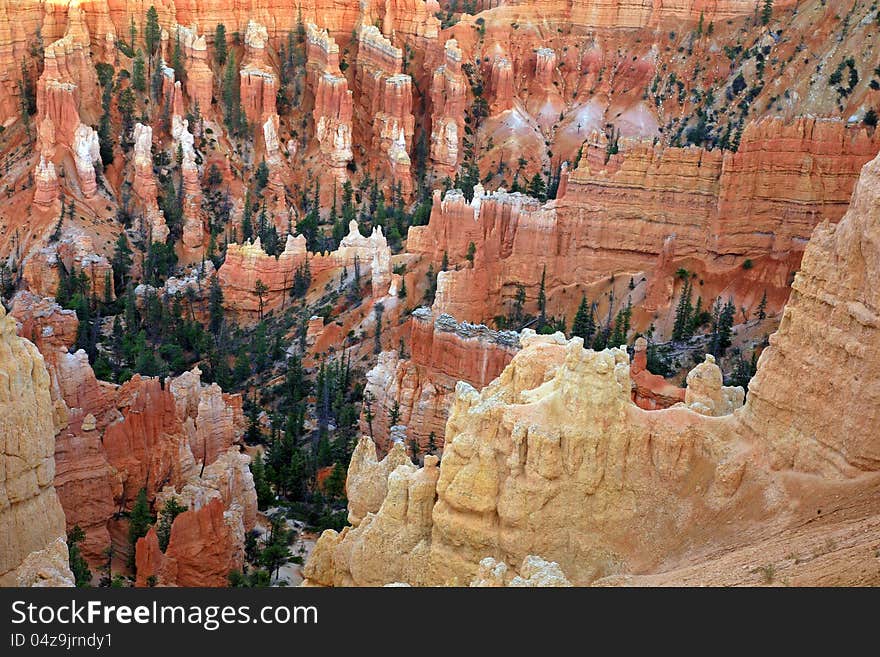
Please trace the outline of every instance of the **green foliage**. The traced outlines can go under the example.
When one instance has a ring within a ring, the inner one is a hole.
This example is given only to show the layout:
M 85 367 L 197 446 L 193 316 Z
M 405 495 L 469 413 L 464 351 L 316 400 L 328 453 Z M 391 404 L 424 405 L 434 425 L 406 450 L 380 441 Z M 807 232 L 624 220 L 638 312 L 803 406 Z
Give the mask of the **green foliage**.
M 134 554 L 135 546 L 138 540 L 146 535 L 149 528 L 153 523 L 154 519 L 150 513 L 149 504 L 147 498 L 147 492 L 145 488 L 141 488 L 136 498 L 132 509 L 129 515 L 129 542 L 131 547 L 129 565 L 134 568 Z
M 112 137 L 112 127 L 109 113 L 105 112 L 101 117 L 98 128 L 99 148 L 100 156 L 102 163 L 106 166 L 112 164 L 114 157 L 114 141 Z
M 536 172 L 528 184 L 527 189 L 528 194 L 542 202 L 547 200 L 547 186 L 541 174 Z
M 226 62 L 227 56 L 226 29 L 224 24 L 220 23 L 215 28 L 214 46 L 215 52 L 215 61 L 222 67 Z
M 732 330 L 733 322 L 735 317 L 736 309 L 731 298 L 723 306 L 719 297 L 713 306 L 712 313 L 712 338 L 710 342 L 710 352 L 717 358 L 723 356 L 731 343 Z
M 468 245 L 466 256 L 466 258 L 471 265 L 473 265 L 476 249 L 475 243 L 471 241 Z
M 223 323 L 224 312 L 223 305 L 223 292 L 216 274 L 211 279 L 209 291 L 209 326 L 211 333 L 217 336 L 219 333 Z
M 114 284 L 114 289 L 119 290 L 125 289 L 129 279 L 129 274 L 132 264 L 132 251 L 128 244 L 125 232 L 121 232 L 117 239 L 111 261 L 111 265 L 113 270 Z
M 755 315 L 758 319 L 762 321 L 766 319 L 767 295 L 766 289 L 765 289 L 757 309 Z
M 338 460 L 334 465 L 333 469 L 330 475 L 326 480 L 324 484 L 324 489 L 328 495 L 334 498 L 340 499 L 345 497 L 345 486 L 347 474 L 347 468 Z
M 275 501 L 275 497 L 271 489 L 267 476 L 262 454 L 257 454 L 252 461 L 250 465 L 250 469 L 254 480 L 255 489 L 257 494 L 258 506 L 259 510 L 264 510 L 270 506 Z
M 768 25 L 772 17 L 773 7 L 773 0 L 764 0 L 764 2 L 761 14 L 761 21 L 764 26 Z
M 256 194 L 258 195 L 267 185 L 269 177 L 269 169 L 265 160 L 262 160 L 258 166 L 254 175 L 254 178 L 256 186 Z
M 589 346 L 591 343 L 596 331 L 595 312 L 595 305 L 589 303 L 585 295 L 583 295 L 576 314 L 574 320 L 571 333 L 572 337 L 581 337 L 584 341 L 584 346 Z
M 156 531 L 159 542 L 160 549 L 165 552 L 168 546 L 171 536 L 171 531 L 174 520 L 177 516 L 187 510 L 187 507 L 179 504 L 176 498 L 173 497 L 166 502 L 161 511 L 159 521 L 156 528 Z
M 143 266 L 144 274 L 144 282 L 157 287 L 161 287 L 167 277 L 172 274 L 177 264 L 177 256 L 175 252 L 173 243 L 169 242 L 167 243 L 153 242 L 149 244 Z
M 85 534 L 77 523 L 68 534 L 67 538 L 69 557 L 69 565 L 74 577 L 76 587 L 89 587 L 91 584 L 92 574 L 86 561 L 82 554 L 81 549 L 79 544 L 85 539 Z
M 147 11 L 146 16 L 146 23 L 144 35 L 146 49 L 148 56 L 152 56 L 155 52 L 161 40 L 161 28 L 158 22 L 158 13 L 155 7 L 151 5 Z
M 247 119 L 241 107 L 240 94 L 240 76 L 234 53 L 230 53 L 227 57 L 222 80 L 222 96 L 224 111 L 224 122 L 230 133 L 239 136 L 243 135 L 247 129 Z
M 616 347 L 624 345 L 628 343 L 628 336 L 631 325 L 632 303 L 630 299 L 625 307 L 619 310 L 615 318 L 613 327 L 608 342 L 609 346 Z
M 685 280 L 676 310 L 675 319 L 672 334 L 673 341 L 680 341 L 689 339 L 693 335 L 692 322 L 694 314 L 694 310 L 692 302 L 692 285 L 689 275 Z
M 674 375 L 676 371 L 676 367 L 670 357 L 670 347 L 667 345 L 658 345 L 649 339 L 646 354 L 647 368 L 651 373 L 665 377 L 670 377 Z

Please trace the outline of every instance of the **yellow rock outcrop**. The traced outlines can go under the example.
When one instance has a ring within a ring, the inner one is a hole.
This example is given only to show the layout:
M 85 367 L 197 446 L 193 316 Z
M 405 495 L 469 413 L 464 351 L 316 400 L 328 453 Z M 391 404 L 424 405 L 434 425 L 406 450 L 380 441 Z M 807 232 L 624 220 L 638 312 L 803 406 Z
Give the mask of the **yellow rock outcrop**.
M 5 309 L 0 304 L 0 586 L 29 585 L 49 579 L 56 585 L 64 583 L 72 585 L 72 576 L 67 565 L 67 550 L 65 542 L 65 518 L 53 486 L 54 468 L 54 415 L 49 386 L 50 380 L 43 358 L 32 343 L 16 336 L 16 322 L 6 315 Z

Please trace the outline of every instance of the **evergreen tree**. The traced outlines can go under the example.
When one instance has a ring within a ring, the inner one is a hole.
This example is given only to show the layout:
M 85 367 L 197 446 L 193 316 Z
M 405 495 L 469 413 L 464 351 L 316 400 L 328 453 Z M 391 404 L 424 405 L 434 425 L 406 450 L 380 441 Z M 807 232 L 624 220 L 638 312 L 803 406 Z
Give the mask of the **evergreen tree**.
M 762 321 L 766 319 L 767 295 L 766 288 L 764 291 L 756 312 L 756 317 Z
M 400 407 L 399 403 L 396 399 L 393 405 L 389 411 L 389 426 L 395 426 L 399 424 L 400 416 Z
M 381 338 L 382 322 L 384 310 L 384 304 L 378 302 L 374 305 L 375 321 L 374 344 L 374 354 L 379 354 L 382 350 Z
M 731 298 L 723 306 L 719 297 L 713 306 L 712 317 L 712 339 L 710 345 L 710 352 L 717 358 L 723 356 L 731 343 L 732 329 L 736 308 Z
M 686 340 L 692 336 L 691 324 L 693 313 L 693 307 L 691 299 L 692 288 L 690 278 L 688 275 L 683 285 L 680 298 L 676 310 L 674 325 L 672 335 L 672 340 L 677 341 Z
M 583 295 L 573 322 L 572 331 L 572 336 L 582 337 L 585 347 L 589 347 L 596 331 L 595 316 L 595 309 L 593 305 L 589 303 L 585 295 Z
M 144 537 L 153 521 L 149 507 L 146 488 L 141 488 L 135 500 L 135 502 L 129 515 L 129 540 L 131 548 L 130 556 L 129 560 L 130 566 L 134 567 L 134 550 L 138 539 Z
M 772 17 L 773 7 L 773 0 L 764 0 L 763 7 L 761 15 L 761 21 L 764 26 L 768 25 Z
M 333 469 L 330 475 L 326 480 L 324 484 L 325 491 L 331 496 L 335 498 L 343 498 L 345 495 L 345 486 L 347 474 L 345 466 L 338 460 L 334 465 Z
M 275 498 L 268 481 L 262 454 L 258 453 L 251 462 L 250 467 L 253 476 L 255 488 L 257 494 L 258 506 L 259 510 L 265 510 L 273 503 Z
M 529 182 L 527 189 L 527 193 L 540 201 L 546 201 L 547 197 L 547 190 L 545 181 L 539 172 L 536 172 Z
M 176 31 L 176 35 L 174 48 L 172 52 L 172 67 L 175 73 L 175 79 L 184 85 L 186 72 L 184 66 L 184 59 L 181 47 L 179 26 Z
M 434 431 L 431 431 L 429 435 L 427 449 L 427 454 L 434 455 L 437 450 L 436 435 Z
M 238 68 L 236 63 L 234 54 L 229 54 L 226 60 L 226 66 L 224 70 L 222 88 L 222 96 L 224 107 L 224 117 L 227 129 L 233 132 L 237 132 L 241 125 L 240 90 L 239 84 L 240 84 Z
M 111 262 L 113 273 L 115 290 L 121 290 L 125 288 L 129 278 L 129 274 L 132 264 L 132 251 L 128 244 L 124 231 L 117 239 Z
M 545 289 L 546 277 L 546 265 L 544 265 L 542 272 L 542 276 L 539 289 L 538 300 L 537 299 L 538 305 L 539 315 L 537 329 L 539 331 L 543 328 L 546 323 L 546 293 Z
M 226 62 L 227 55 L 226 32 L 225 24 L 219 23 L 215 29 L 214 45 L 215 51 L 215 59 L 220 66 L 223 66 Z
M 172 497 L 163 506 L 159 520 L 157 524 L 156 531 L 159 542 L 160 549 L 165 552 L 170 541 L 172 524 L 177 516 L 187 510 L 187 507 L 179 504 L 176 498 Z
M 632 309 L 631 298 L 623 309 L 619 310 L 615 318 L 613 329 L 609 338 L 609 345 L 615 347 L 623 345 L 628 342 L 628 335 L 630 328 Z
M 158 13 L 155 7 L 151 5 L 147 11 L 146 16 L 146 23 L 144 35 L 147 54 L 151 57 L 155 52 L 161 40 L 161 28 L 158 22 Z
M 69 565 L 74 577 L 76 587 L 89 587 L 91 584 L 92 574 L 86 561 L 82 554 L 79 544 L 85 539 L 85 534 L 77 523 L 68 534 L 67 538 L 69 557 Z
M 263 283 L 261 279 L 257 279 L 255 283 L 254 294 L 258 297 L 259 307 L 259 318 L 261 322 L 263 318 L 264 296 L 268 291 L 268 287 Z
M 224 310 L 223 307 L 223 292 L 216 274 L 211 279 L 209 290 L 209 326 L 212 333 L 217 336 L 222 326 Z
M 144 56 L 142 51 L 138 49 L 133 63 L 132 78 L 132 85 L 135 90 L 141 93 L 146 92 L 146 74 Z
M 508 318 L 508 325 L 512 327 L 515 330 L 519 330 L 524 322 L 525 317 L 524 317 L 525 289 L 523 285 L 517 285 L 517 290 L 512 310 Z

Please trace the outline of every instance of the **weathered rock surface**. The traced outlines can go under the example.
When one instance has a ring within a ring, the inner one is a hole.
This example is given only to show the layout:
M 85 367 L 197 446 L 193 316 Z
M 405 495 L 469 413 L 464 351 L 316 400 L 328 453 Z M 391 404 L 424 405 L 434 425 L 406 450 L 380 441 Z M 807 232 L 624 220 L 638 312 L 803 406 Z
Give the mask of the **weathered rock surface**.
M 461 145 L 465 130 L 465 105 L 467 101 L 467 80 L 461 69 L 462 54 L 455 39 L 449 39 L 445 45 L 445 61 L 433 74 L 431 89 L 432 112 L 431 157 L 438 171 L 444 171 L 448 175 L 454 175 L 460 160 Z
M 314 254 L 307 251 L 305 237 L 288 235 L 284 250 L 277 259 L 266 254 L 259 239 L 241 244 L 229 244 L 224 262 L 218 273 L 224 292 L 224 304 L 228 309 L 239 312 L 255 313 L 259 311 L 259 299 L 254 291 L 258 279 L 268 288 L 263 298 L 264 312 L 280 307 L 287 297 L 293 285 L 297 268 L 308 262 L 310 271 L 313 277 L 330 269 L 353 268 L 356 258 L 364 272 L 371 271 L 373 298 L 381 298 L 388 294 L 392 284 L 391 252 L 380 226 L 376 227 L 368 238 L 360 234 L 356 220 L 349 224 L 349 233 L 341 242 L 338 250 L 324 254 Z
M 356 85 L 358 100 L 354 109 L 359 131 L 371 145 L 371 154 L 380 175 L 401 186 L 403 195 L 408 198 L 412 190 L 410 151 L 415 128 L 415 121 L 412 111 L 412 78 L 403 72 L 403 51 L 392 44 L 375 25 L 364 24 L 358 32 L 358 57 L 356 65 Z
M 362 414 L 360 424 L 361 432 L 368 435 L 372 424 L 372 437 L 382 454 L 392 448 L 389 413 L 396 404 L 399 412 L 399 424 L 407 426 L 407 451 L 411 441 L 417 442 L 421 454 L 430 453 L 433 434 L 433 450 L 438 453 L 443 447 L 446 422 L 457 382 L 464 381 L 478 388 L 484 387 L 499 375 L 518 350 L 519 344 L 517 333 L 494 331 L 485 327 L 456 322 L 450 315 L 440 315 L 435 319 L 427 308 L 421 308 L 414 312 L 410 320 L 410 358 L 404 359 L 396 352 L 384 352 L 379 356 L 378 363 L 368 374 L 365 390 L 373 398 L 372 423 Z
M 320 30 L 310 22 L 307 26 L 307 64 L 308 82 L 316 99 L 313 112 L 316 134 L 324 161 L 333 171 L 336 179 L 342 181 L 347 180 L 346 165 L 353 159 L 352 146 L 352 126 L 353 106 L 352 93 L 348 87 L 348 82 L 339 69 L 339 47 L 326 30 Z
M 170 541 L 165 552 L 161 551 L 155 529 L 151 529 L 147 536 L 139 540 L 136 548 L 137 586 L 147 586 L 151 577 L 156 577 L 156 586 L 227 586 L 229 571 L 243 568 L 245 532 L 254 528 L 257 514 L 257 502 L 253 480 L 248 465 L 251 459 L 235 450 L 229 450 L 218 458 L 199 476 L 194 476 L 178 490 L 168 486 L 157 496 L 156 506 L 159 510 L 172 498 L 187 509 L 172 522 Z
M 582 291 L 615 273 L 631 272 L 646 276 L 649 293 L 644 301 L 653 313 L 668 310 L 672 301 L 672 282 L 678 266 L 699 271 L 708 282 L 705 294 L 732 294 L 738 306 L 754 309 L 766 290 L 771 313 L 780 310 L 786 299 L 790 264 L 796 265 L 813 227 L 823 220 L 838 221 L 846 209 L 860 167 L 880 149 L 876 137 L 836 120 L 800 119 L 790 124 L 771 119 L 748 125 L 737 153 L 656 146 L 645 142 L 620 139 L 620 152 L 604 162 L 605 147 L 587 145 L 579 167 L 569 173 L 562 198 L 544 205 L 526 196 L 502 191 L 478 195 L 470 205 L 459 192 L 435 193 L 430 224 L 410 229 L 407 249 L 439 265 L 444 253 L 459 270 L 442 273 L 438 281 L 437 308 L 465 321 L 482 322 L 507 313 L 518 283 L 525 286 L 529 307 L 535 303 L 545 264 L 548 313 L 573 317 Z M 470 242 L 477 248 L 472 268 L 465 258 Z M 746 258 L 757 264 L 751 271 L 740 268 Z
M 632 404 L 629 358 L 616 348 L 599 353 L 583 350 L 581 341 L 523 333 L 523 348 L 498 378 L 480 393 L 460 382 L 447 426 L 447 440 L 438 477 L 433 459 L 422 469 L 403 464 L 389 476 L 381 509 L 340 533 L 325 531 L 305 570 L 310 582 L 336 585 L 405 582 L 416 584 L 458 583 L 488 578 L 479 565 L 487 552 L 508 563 L 519 563 L 531 553 L 556 562 L 573 583 L 626 581 L 629 576 L 665 572 L 689 573 L 692 584 L 707 567 L 682 568 L 703 553 L 740 554 L 757 535 L 796 536 L 815 500 L 832 498 L 860 499 L 876 489 L 878 419 L 872 411 L 850 414 L 840 406 L 868 394 L 866 408 L 874 409 L 870 396 L 880 373 L 875 368 L 880 326 L 872 317 L 879 300 L 870 282 L 879 261 L 880 158 L 865 166 L 848 213 L 836 227 L 826 222 L 815 229 L 782 324 L 762 357 L 746 407 L 724 417 L 709 417 L 686 406 L 648 412 Z M 688 403 L 713 415 L 736 400 L 724 395 L 717 366 L 707 360 L 688 379 L 694 387 Z M 838 567 L 834 576 L 864 582 L 864 574 Z M 822 386 L 808 384 L 814 365 L 827 375 Z M 863 518 L 865 532 L 877 526 Z M 858 380 L 844 373 L 858 370 Z M 434 480 L 437 488 L 420 486 Z
M 50 394 L 50 380 L 42 357 L 34 345 L 16 335 L 16 325 L 0 304 L 0 409 L 0 511 L 0 585 L 33 585 L 42 580 L 67 583 L 71 576 L 65 560 L 66 554 L 64 513 L 52 483 L 55 472 L 54 451 L 54 416 Z

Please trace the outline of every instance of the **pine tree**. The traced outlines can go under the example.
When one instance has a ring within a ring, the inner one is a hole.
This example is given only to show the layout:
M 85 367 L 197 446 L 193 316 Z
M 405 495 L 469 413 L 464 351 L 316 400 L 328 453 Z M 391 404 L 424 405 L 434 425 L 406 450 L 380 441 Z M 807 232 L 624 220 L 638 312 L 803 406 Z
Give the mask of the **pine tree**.
M 762 321 L 766 319 L 767 295 L 766 288 L 764 291 L 756 312 L 756 317 Z
M 685 281 L 682 289 L 680 298 L 677 306 L 672 336 L 673 341 L 679 341 L 689 339 L 692 334 L 690 330 L 691 321 L 693 314 L 693 308 L 691 300 L 691 296 L 692 288 L 689 276 Z
M 82 554 L 79 544 L 85 539 L 85 533 L 77 523 L 68 534 L 67 538 L 69 557 L 69 565 L 74 577 L 76 587 L 89 587 L 91 584 L 92 574 L 86 561 Z
M 236 131 L 240 126 L 241 120 L 239 76 L 234 54 L 230 54 L 227 58 L 223 76 L 222 95 L 224 106 L 224 117 L 227 128 L 231 131 Z
M 615 318 L 614 327 L 609 338 L 609 345 L 615 347 L 626 344 L 630 328 L 632 309 L 631 298 L 623 309 L 619 310 Z
M 400 407 L 399 403 L 396 399 L 394 403 L 389 411 L 389 426 L 395 426 L 399 424 L 400 416 Z
M 536 172 L 529 182 L 527 189 L 527 193 L 540 201 L 546 201 L 547 197 L 547 189 L 545 181 L 539 172 Z
M 225 25 L 221 23 L 216 26 L 215 31 L 214 45 L 215 51 L 215 59 L 220 66 L 224 65 L 226 61 L 227 55 L 226 32 Z
M 343 498 L 345 495 L 345 486 L 347 474 L 345 466 L 338 460 L 334 465 L 332 472 L 325 481 L 324 488 L 328 495 L 335 498 Z
M 517 285 L 517 292 L 514 300 L 514 304 L 508 319 L 508 325 L 512 326 L 514 330 L 518 330 L 524 322 L 524 317 L 525 289 L 523 285 Z
M 772 18 L 773 6 L 773 0 L 764 0 L 763 8 L 761 15 L 761 20 L 763 25 L 767 26 Z
M 268 287 L 263 283 L 261 279 L 257 279 L 256 283 L 255 281 L 254 294 L 258 297 L 259 307 L 259 318 L 261 322 L 263 318 L 264 296 L 268 291 Z
M 429 435 L 427 449 L 426 453 L 433 455 L 437 451 L 436 436 L 435 432 L 431 431 Z
M 410 451 L 412 460 L 415 465 L 419 465 L 419 461 L 420 449 L 418 443 L 415 438 L 411 438 L 409 442 Z
M 174 48 L 172 54 L 172 67 L 175 73 L 175 79 L 184 85 L 186 72 L 184 67 L 183 56 L 180 39 L 180 30 L 178 26 L 176 32 L 176 36 Z
M 146 92 L 146 76 L 144 56 L 142 51 L 138 49 L 133 63 L 132 80 L 132 85 L 135 90 L 141 93 Z
M 251 462 L 250 467 L 254 482 L 255 489 L 257 494 L 258 506 L 259 510 L 264 510 L 274 502 L 274 497 L 267 476 L 262 454 L 257 454 Z
M 146 14 L 146 24 L 144 36 L 147 53 L 150 57 L 154 54 L 161 39 L 161 28 L 158 22 L 158 13 L 155 7 L 151 5 Z
M 374 305 L 375 321 L 374 344 L 374 354 L 379 354 L 382 350 L 381 337 L 383 313 L 384 313 L 384 304 L 379 302 Z
M 537 329 L 539 331 L 546 323 L 546 293 L 545 289 L 546 275 L 546 265 L 544 265 L 539 290 L 538 299 L 537 299 L 539 314 Z
M 130 566 L 134 567 L 134 551 L 137 540 L 145 536 L 150 526 L 154 522 L 150 512 L 146 488 L 141 488 L 135 500 L 135 502 L 129 515 L 129 540 L 131 547 L 130 557 L 129 558 Z
M 211 279 L 209 291 L 209 314 L 210 318 L 209 325 L 212 333 L 217 337 L 223 322 L 223 292 L 216 274 Z
M 595 309 L 593 305 L 589 303 L 585 295 L 583 295 L 573 322 L 572 331 L 572 337 L 582 337 L 585 347 L 589 347 L 596 331 L 595 316 Z
M 172 525 L 176 517 L 185 511 L 187 511 L 187 507 L 179 504 L 176 498 L 172 497 L 165 504 L 162 509 L 156 531 L 159 542 L 160 549 L 165 552 L 170 541 Z
M 470 242 L 467 249 L 466 258 L 471 265 L 473 265 L 476 251 L 476 247 L 474 242 Z
M 113 273 L 115 289 L 120 290 L 124 289 L 127 284 L 132 263 L 132 251 L 128 244 L 124 231 L 117 239 L 111 263 Z

